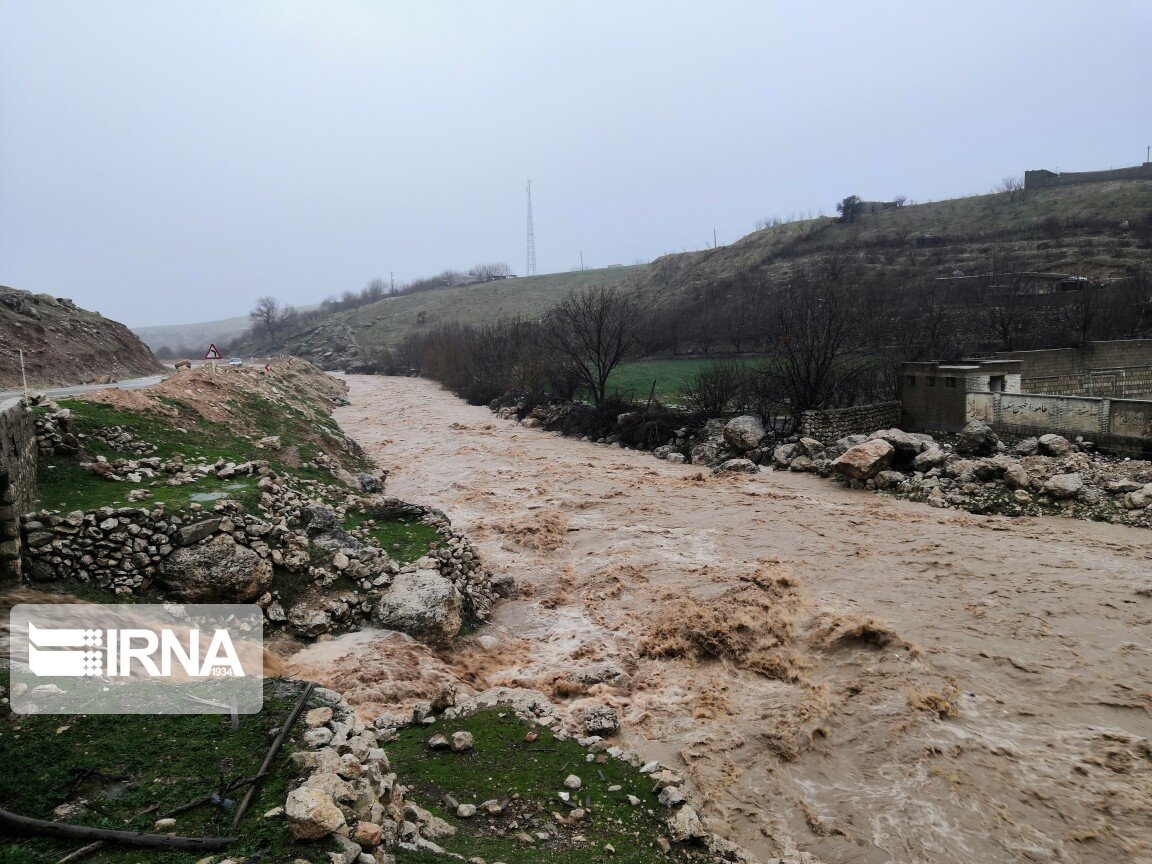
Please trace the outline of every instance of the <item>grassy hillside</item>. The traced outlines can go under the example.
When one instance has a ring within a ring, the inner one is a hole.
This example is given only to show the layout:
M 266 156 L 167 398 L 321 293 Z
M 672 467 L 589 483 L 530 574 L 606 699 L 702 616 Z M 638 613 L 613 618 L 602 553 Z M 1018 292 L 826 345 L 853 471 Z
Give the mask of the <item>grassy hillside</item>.
M 452 322 L 483 323 L 514 317 L 534 318 L 540 315 L 556 304 L 566 293 L 574 288 L 615 282 L 640 269 L 636 266 L 617 267 L 534 276 L 424 292 L 389 299 L 345 313 L 347 322 L 358 334 L 360 341 L 375 344 L 394 344 L 414 329 Z
M 447 323 L 484 323 L 512 317 L 535 318 L 556 304 L 573 288 L 613 283 L 637 272 L 640 266 L 619 266 L 606 268 L 517 278 L 457 287 L 437 289 L 389 298 L 356 309 L 339 312 L 281 338 L 273 345 L 254 340 L 245 350 L 255 352 L 283 352 L 305 357 L 327 368 L 341 368 L 398 343 L 409 334 Z
M 630 278 L 628 284 L 655 296 L 688 292 L 697 284 L 757 271 L 781 280 L 793 269 L 836 256 L 909 278 L 947 276 L 957 269 L 970 273 L 984 272 L 992 256 L 1013 255 L 1024 268 L 1106 278 L 1123 274 L 1129 266 L 1151 262 L 1152 181 L 1084 185 L 1032 191 L 1021 196 L 999 193 L 913 205 L 861 217 L 845 225 L 832 217 L 789 223 L 755 232 L 730 245 L 707 251 L 664 256 Z M 1127 231 L 1119 226 L 1128 220 Z

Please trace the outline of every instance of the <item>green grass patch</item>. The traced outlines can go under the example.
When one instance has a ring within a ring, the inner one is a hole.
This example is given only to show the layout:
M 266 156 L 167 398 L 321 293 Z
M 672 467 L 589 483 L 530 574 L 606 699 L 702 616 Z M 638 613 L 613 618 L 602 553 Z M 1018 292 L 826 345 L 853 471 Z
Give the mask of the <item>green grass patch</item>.
M 58 805 L 86 800 L 87 804 L 62 820 L 101 828 L 150 831 L 155 820 L 168 811 L 217 790 L 222 777 L 232 780 L 255 775 L 270 743 L 270 731 L 283 723 L 300 693 L 296 682 L 270 681 L 265 684 L 265 702 L 261 714 L 242 717 L 239 731 L 232 731 L 228 718 L 215 715 L 16 715 L 5 708 L 0 720 L 0 801 L 14 812 L 35 818 L 54 819 L 53 811 Z M 239 827 L 231 828 L 232 812 L 209 804 L 177 816 L 176 832 L 183 836 L 238 836 L 227 852 L 270 862 L 286 862 L 298 857 L 321 859 L 329 847 L 326 842 L 294 843 L 282 818 L 264 819 L 261 814 L 283 803 L 297 771 L 287 757 L 294 747 L 286 742 Z M 84 841 L 26 837 L 4 837 L 0 839 L 0 864 L 43 864 L 57 861 Z M 158 862 L 192 864 L 205 854 L 122 847 L 107 845 L 83 860 L 90 862 Z M 246 790 L 227 794 L 237 806 Z M 302 724 L 296 725 L 294 737 L 302 733 Z
M 367 531 L 371 541 L 386 551 L 392 560 L 404 563 L 415 561 L 427 554 L 432 544 L 442 539 L 436 528 L 401 513 L 350 511 L 343 524 L 346 530 L 362 529 Z M 368 519 L 376 519 L 376 524 L 369 526 L 364 525 Z
M 41 458 L 38 470 L 38 495 L 41 508 L 65 512 L 96 509 L 104 506 L 116 507 L 127 506 L 149 508 L 156 502 L 163 502 L 169 511 L 185 510 L 193 503 L 199 503 L 208 511 L 217 500 L 236 499 L 248 505 L 258 501 L 256 486 L 258 478 L 250 476 L 239 476 L 224 481 L 208 475 L 196 483 L 173 487 L 162 485 L 152 487 L 148 478 L 139 484 L 104 480 L 66 457 L 46 456 Z M 146 489 L 153 497 L 139 502 L 128 502 L 128 492 L 138 488 Z M 167 475 L 161 475 L 160 480 L 167 479 Z
M 175 418 L 121 410 L 101 403 L 65 399 L 58 404 L 72 411 L 73 429 L 87 452 L 107 458 L 182 460 L 186 466 L 220 461 L 240 463 L 264 459 L 277 471 L 290 471 L 295 477 L 333 483 L 331 474 L 325 470 L 294 467 L 289 460 L 313 458 L 321 449 L 304 435 L 303 429 L 316 422 L 297 407 L 277 405 L 261 398 L 253 399 L 250 418 L 260 433 L 246 436 L 225 425 L 204 419 L 173 398 L 165 398 L 164 403 L 178 412 Z M 38 490 L 40 508 L 65 511 L 127 505 L 147 507 L 157 500 L 165 503 L 170 510 L 183 510 L 197 501 L 208 508 L 216 501 L 231 497 L 250 509 L 259 501 L 255 477 L 239 476 L 225 481 L 210 475 L 195 483 L 172 488 L 163 484 L 169 475 L 162 474 L 137 484 L 104 480 L 80 466 L 80 458 L 47 454 L 39 459 Z M 135 436 L 157 446 L 156 452 L 143 456 L 117 451 L 95 436 L 100 429 L 117 425 L 130 430 Z M 254 440 L 269 435 L 280 435 L 284 449 L 278 451 L 257 447 Z M 153 497 L 134 504 L 126 499 L 132 488 L 146 488 Z M 356 455 L 342 459 L 353 471 L 367 467 L 364 459 Z M 335 420 L 320 411 L 320 426 L 335 435 Z
M 703 861 L 707 858 L 699 847 L 675 848 L 668 856 L 658 851 L 656 840 L 667 832 L 662 817 L 665 812 L 652 793 L 652 780 L 612 758 L 602 764 L 586 763 L 586 750 L 572 740 L 562 741 L 542 726 L 534 743 L 523 740 L 529 729 L 508 710 L 492 709 L 467 718 L 405 729 L 387 748 L 395 771 L 409 789 L 409 798 L 457 827 L 457 836 L 437 842 L 450 852 L 514 864 L 583 864 L 606 861 L 629 864 L 676 861 Z M 493 817 L 479 814 L 465 821 L 448 812 L 441 797 L 446 793 L 461 803 L 479 804 L 490 799 L 511 799 L 503 815 Z M 584 787 L 574 794 L 588 813 L 584 820 L 561 826 L 552 816 L 553 810 L 565 816 L 571 811 L 558 796 L 569 773 L 581 777 Z M 475 748 L 465 753 L 427 749 L 426 740 L 438 730 L 448 735 L 461 729 L 473 733 Z M 519 830 L 531 835 L 546 830 L 553 838 L 525 845 L 511 837 Z M 397 860 L 409 864 L 431 860 L 398 849 Z M 626 795 L 634 794 L 643 804 L 633 808 Z M 615 854 L 604 851 L 606 843 L 615 847 Z M 608 788 L 618 784 L 621 790 L 609 792 Z
M 617 393 L 638 401 L 646 401 L 655 384 L 655 396 L 662 401 L 674 401 L 691 385 L 700 371 L 718 362 L 728 362 L 751 366 L 765 362 L 763 358 L 739 358 L 734 360 L 722 361 L 711 359 L 680 359 L 636 361 L 622 364 L 614 370 L 608 381 L 608 394 Z

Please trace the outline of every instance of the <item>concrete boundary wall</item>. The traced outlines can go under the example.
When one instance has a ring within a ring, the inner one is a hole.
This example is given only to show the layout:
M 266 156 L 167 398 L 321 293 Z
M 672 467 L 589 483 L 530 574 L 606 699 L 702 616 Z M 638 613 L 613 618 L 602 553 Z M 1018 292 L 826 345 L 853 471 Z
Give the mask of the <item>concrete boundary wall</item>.
M 1029 190 L 1090 183 L 1142 180 L 1152 180 L 1152 163 L 1146 162 L 1141 165 L 1117 169 L 1082 172 L 1066 172 L 1058 173 L 1043 169 L 1025 171 L 1025 188 Z
M 1121 399 L 1043 394 L 982 393 L 969 395 L 969 419 L 979 419 L 989 423 L 997 432 L 1015 437 L 1023 437 L 1054 433 L 1072 438 L 1082 436 L 1096 444 L 1098 448 L 1126 455 L 1144 458 L 1152 457 L 1152 400 Z
M 0 584 L 17 582 L 20 574 L 21 546 L 19 516 L 33 509 L 36 494 L 37 450 L 34 419 L 19 398 L 0 402 Z
M 1104 397 L 1139 398 L 1152 396 L 1152 340 L 1146 339 L 1094 341 L 1081 348 L 1042 349 L 1022 351 L 998 352 L 992 356 L 998 360 L 1021 360 L 1021 390 L 1028 393 L 1041 393 Z

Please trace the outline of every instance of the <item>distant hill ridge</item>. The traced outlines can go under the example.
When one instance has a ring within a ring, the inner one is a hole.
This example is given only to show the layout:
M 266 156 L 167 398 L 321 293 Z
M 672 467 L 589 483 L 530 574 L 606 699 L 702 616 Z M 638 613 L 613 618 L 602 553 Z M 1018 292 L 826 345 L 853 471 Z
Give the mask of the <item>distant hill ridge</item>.
M 782 285 L 798 270 L 850 266 L 855 278 L 883 278 L 914 287 L 955 275 L 986 272 L 991 262 L 1010 259 L 1018 270 L 1071 273 L 1106 282 L 1152 264 L 1152 181 L 1138 178 L 1113 182 L 1079 183 L 1032 190 L 1022 189 L 928 203 L 869 202 L 851 222 L 825 217 L 773 225 L 719 248 L 663 256 L 647 265 L 621 266 L 442 288 L 386 298 L 358 308 L 337 312 L 274 335 L 248 333 L 241 349 L 249 353 L 293 353 L 307 358 L 327 369 L 345 369 L 369 361 L 383 349 L 395 346 L 410 334 L 449 323 L 483 324 L 506 318 L 536 318 L 577 287 L 612 284 L 641 294 L 649 311 L 680 304 L 718 305 L 726 284 L 746 278 Z M 228 333 L 224 324 L 246 322 L 246 318 L 176 329 L 207 328 L 198 341 L 213 341 L 207 332 Z M 152 341 L 158 328 L 139 328 Z

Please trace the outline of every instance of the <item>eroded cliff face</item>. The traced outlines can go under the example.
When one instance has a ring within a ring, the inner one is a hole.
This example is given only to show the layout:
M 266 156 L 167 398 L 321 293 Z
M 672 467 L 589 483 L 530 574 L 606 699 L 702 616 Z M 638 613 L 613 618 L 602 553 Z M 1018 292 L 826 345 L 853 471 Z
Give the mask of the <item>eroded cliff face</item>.
M 98 313 L 79 308 L 71 300 L 0 286 L 0 390 L 21 387 L 19 350 L 24 349 L 28 386 L 38 388 L 102 382 L 152 374 L 163 369 L 149 349 L 125 325 L 106 319 Z

